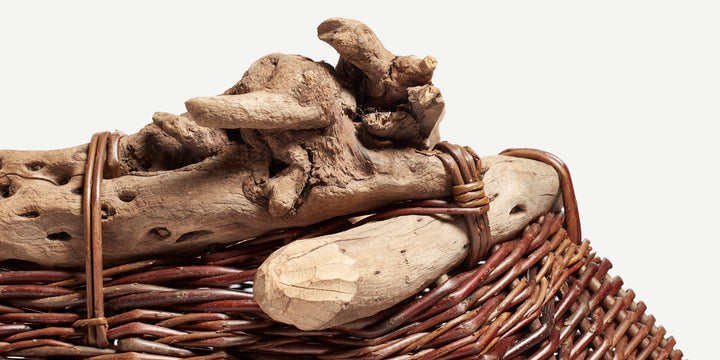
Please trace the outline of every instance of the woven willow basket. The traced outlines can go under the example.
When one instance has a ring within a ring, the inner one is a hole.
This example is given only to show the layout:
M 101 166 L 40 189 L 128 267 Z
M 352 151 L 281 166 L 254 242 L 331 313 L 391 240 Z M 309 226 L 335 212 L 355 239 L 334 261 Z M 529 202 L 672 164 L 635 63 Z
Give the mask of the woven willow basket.
M 330 233 L 348 228 L 350 215 L 305 228 L 287 229 L 211 250 L 201 256 L 158 258 L 102 269 L 92 284 L 92 269 L 82 273 L 44 269 L 5 268 L 0 271 L 0 358 L 15 359 L 59 358 L 130 359 L 439 359 L 682 359 L 683 353 L 674 349 L 675 343 L 646 311 L 644 303 L 636 301 L 634 291 L 622 289 L 622 279 L 607 274 L 612 263 L 596 255 L 587 241 L 581 241 L 572 185 L 563 163 L 551 157 L 560 173 L 566 209 L 558 214 L 548 213 L 525 228 L 515 239 L 491 248 L 485 258 L 448 275 L 448 279 L 372 317 L 327 330 L 305 331 L 273 321 L 261 311 L 252 294 L 252 282 L 256 269 L 271 252 L 288 242 L 303 236 Z M 377 209 L 377 213 L 393 215 L 399 209 L 427 209 L 430 202 L 406 203 L 387 209 Z M 451 212 L 459 205 L 447 204 L 442 211 Z M 87 299 L 92 287 L 100 299 Z M 524 156 L 518 151 L 505 154 Z

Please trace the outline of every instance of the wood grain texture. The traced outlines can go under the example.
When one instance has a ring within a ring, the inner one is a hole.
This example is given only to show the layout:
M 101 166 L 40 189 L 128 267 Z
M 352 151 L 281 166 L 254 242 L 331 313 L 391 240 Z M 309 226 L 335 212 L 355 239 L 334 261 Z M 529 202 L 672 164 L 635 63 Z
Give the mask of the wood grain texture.
M 463 223 L 429 216 L 404 216 L 369 224 L 338 234 L 293 242 L 270 256 L 258 270 L 255 281 L 255 296 L 264 312 L 278 321 L 292 324 L 301 329 L 323 329 L 375 314 L 416 293 L 427 285 L 427 279 L 435 279 L 452 268 L 463 260 L 467 242 Z
M 346 38 L 344 45 L 370 55 L 336 67 L 301 56 L 272 53 L 252 64 L 241 80 L 220 95 L 198 97 L 186 101 L 187 114 L 156 113 L 147 127 L 122 139 L 119 148 L 122 176 L 104 181 L 102 191 L 104 255 L 106 265 L 166 254 L 199 254 L 212 244 L 234 242 L 280 228 L 309 225 L 336 216 L 371 209 L 402 200 L 443 197 L 449 194 L 449 183 L 442 165 L 428 149 L 439 139 L 436 130 L 444 105 L 440 92 L 431 84 L 432 60 L 424 66 L 407 58 L 393 67 L 394 75 L 406 80 L 387 83 L 390 96 L 368 96 L 366 88 L 357 84 L 377 82 L 374 63 L 392 56 L 372 33 L 362 38 Z M 81 199 L 87 144 L 72 148 L 49 151 L 0 151 L 0 261 L 24 261 L 52 267 L 82 267 L 83 242 Z M 383 124 L 379 130 L 361 117 L 376 112 L 380 118 L 390 109 L 406 108 L 408 116 Z M 349 19 L 332 19 L 331 23 L 352 32 L 364 29 L 364 24 Z
M 465 226 L 460 217 L 422 216 L 408 215 L 367 224 L 336 234 L 295 241 L 274 252 L 258 269 L 254 284 L 254 296 L 265 313 L 278 321 L 290 324 L 305 330 L 318 330 L 340 325 L 378 313 L 417 293 L 444 274 L 463 262 L 469 244 Z M 493 199 L 488 214 L 493 244 L 512 238 L 533 220 L 552 209 L 558 199 L 559 181 L 553 167 L 536 161 L 502 156 L 483 157 L 483 175 L 487 194 Z

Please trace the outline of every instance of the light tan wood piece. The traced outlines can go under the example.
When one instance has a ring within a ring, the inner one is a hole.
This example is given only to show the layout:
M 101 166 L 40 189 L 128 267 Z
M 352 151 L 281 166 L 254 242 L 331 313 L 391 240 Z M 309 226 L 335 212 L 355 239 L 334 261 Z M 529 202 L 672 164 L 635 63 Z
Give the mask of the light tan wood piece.
M 390 307 L 420 291 L 443 274 L 462 263 L 466 255 L 468 240 L 464 222 L 437 216 L 420 216 L 408 215 L 364 225 L 341 233 L 293 242 L 276 251 L 259 267 L 254 284 L 254 295 L 264 312 L 277 321 L 288 323 L 305 330 L 317 330 L 332 327 L 375 314 Z M 531 221 L 552 208 L 559 193 L 558 176 L 550 166 L 536 161 L 502 156 L 483 157 L 483 169 L 486 192 L 492 199 L 489 214 L 493 244 L 508 239 L 520 231 Z
M 463 222 L 443 220 L 429 216 L 402 216 L 393 219 L 372 223 L 338 234 L 293 242 L 272 254 L 258 270 L 254 284 L 254 294 L 263 311 L 277 321 L 288 323 L 305 330 L 323 329 L 372 315 L 395 304 L 422 289 L 429 279 L 435 279 L 463 260 L 467 241 Z

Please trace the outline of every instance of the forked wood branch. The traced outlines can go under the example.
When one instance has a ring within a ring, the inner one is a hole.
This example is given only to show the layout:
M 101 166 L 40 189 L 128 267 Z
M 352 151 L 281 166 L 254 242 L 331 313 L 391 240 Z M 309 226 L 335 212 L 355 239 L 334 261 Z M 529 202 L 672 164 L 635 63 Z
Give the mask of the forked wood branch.
M 104 253 L 106 265 L 166 254 L 197 254 L 212 244 L 232 242 L 256 236 L 275 229 L 313 224 L 331 217 L 371 209 L 402 200 L 446 197 L 451 186 L 443 166 L 430 149 L 439 138 L 436 128 L 445 107 L 439 90 L 430 82 L 435 63 L 433 58 L 397 57 L 388 52 L 374 34 L 362 23 L 346 19 L 330 19 L 319 26 L 318 35 L 342 54 L 337 67 L 296 55 L 270 54 L 253 63 L 240 81 L 220 95 L 188 99 L 185 114 L 156 113 L 147 127 L 120 140 L 121 177 L 104 180 L 102 193 Z M 80 268 L 83 264 L 83 233 L 81 211 L 82 179 L 85 173 L 87 145 L 52 151 L 0 151 L 0 261 L 25 261 L 51 267 Z
M 209 244 L 234 242 L 280 228 L 309 225 L 334 216 L 375 208 L 395 201 L 446 196 L 449 185 L 441 163 L 427 150 L 439 137 L 430 135 L 440 118 L 444 104 L 427 71 L 418 78 L 414 67 L 398 68 L 399 75 L 418 79 L 394 87 L 388 100 L 364 95 L 363 88 L 351 86 L 358 81 L 372 82 L 376 72 L 356 73 L 351 77 L 338 73 L 334 67 L 300 56 L 273 53 L 252 64 L 241 80 L 221 95 L 194 98 L 186 101 L 187 114 L 156 113 L 151 124 L 120 141 L 122 176 L 103 181 L 103 226 L 106 263 L 111 264 L 162 254 L 203 252 Z M 81 213 L 81 196 L 87 145 L 51 151 L 0 150 L 0 261 L 15 260 L 56 267 L 78 267 L 82 265 L 83 241 Z M 374 55 L 352 61 L 365 70 L 377 68 L 370 64 L 391 55 L 373 35 L 368 38 L 347 39 L 345 44 Z M 331 19 L 324 23 L 355 31 L 365 25 L 349 19 Z M 394 120 L 370 121 L 386 117 L 386 111 L 390 107 L 408 114 L 394 126 Z

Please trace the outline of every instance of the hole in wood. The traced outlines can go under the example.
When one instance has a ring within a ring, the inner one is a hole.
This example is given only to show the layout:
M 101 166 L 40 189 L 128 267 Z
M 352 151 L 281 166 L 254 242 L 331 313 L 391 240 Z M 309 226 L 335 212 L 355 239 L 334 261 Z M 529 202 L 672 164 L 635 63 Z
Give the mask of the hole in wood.
M 272 159 L 270 166 L 269 172 L 269 176 L 272 178 L 278 175 L 289 166 L 287 163 L 280 161 L 276 159 Z
M 64 185 L 70 182 L 74 174 L 73 171 L 73 166 L 65 164 L 53 165 L 47 165 L 43 164 L 45 170 L 44 173 L 51 177 L 54 182 L 55 183 L 60 186 Z M 30 169 L 30 165 L 28 165 L 29 170 Z
M 65 175 L 63 176 L 59 176 L 56 181 L 59 186 L 65 185 L 71 181 L 72 175 Z
M 117 213 L 115 209 L 107 204 L 103 204 L 101 207 L 101 219 L 107 219 L 112 216 L 113 216 Z
M 11 271 L 30 270 L 38 270 L 38 264 L 28 261 L 16 259 L 8 259 L 6 260 L 0 261 L 0 269 L 5 270 Z
M 520 213 L 525 212 L 526 209 L 525 209 L 524 205 L 520 204 L 518 204 L 511 209 L 509 213 L 510 215 Z
M 212 234 L 212 231 L 206 230 L 197 230 L 199 231 L 194 231 L 186 233 L 180 236 L 176 241 L 176 243 L 184 242 L 188 241 L 192 241 L 202 236 Z
M 27 169 L 31 171 L 38 171 L 44 168 L 45 166 L 46 165 L 42 162 L 36 161 L 37 162 L 33 162 L 26 164 Z
M 151 229 L 148 233 L 149 236 L 157 240 L 163 240 L 167 238 L 171 235 L 171 233 L 167 228 L 161 227 L 158 227 Z
M 122 193 L 117 197 L 123 202 L 131 202 L 136 199 L 136 195 L 131 193 Z
M 10 184 L 0 184 L 0 197 L 3 198 L 8 198 L 14 195 L 15 191 L 14 187 Z
M 19 215 L 20 217 L 29 218 L 35 218 L 39 217 L 40 214 L 36 211 L 30 211 Z
M 238 129 L 226 129 L 225 132 L 231 142 L 234 142 L 238 144 L 243 144 L 245 143 L 242 137 L 242 132 Z
M 57 241 L 68 241 L 72 239 L 72 237 L 69 233 L 62 231 L 64 232 L 61 232 L 50 234 L 47 237 L 48 240 Z

